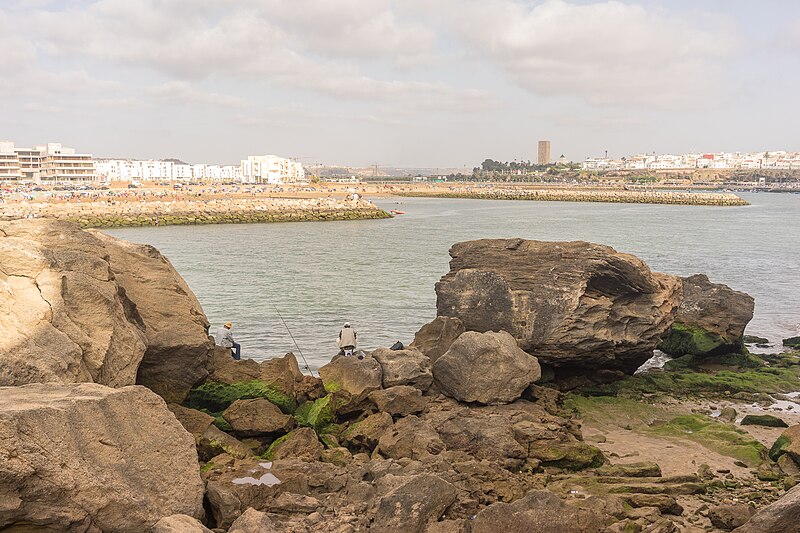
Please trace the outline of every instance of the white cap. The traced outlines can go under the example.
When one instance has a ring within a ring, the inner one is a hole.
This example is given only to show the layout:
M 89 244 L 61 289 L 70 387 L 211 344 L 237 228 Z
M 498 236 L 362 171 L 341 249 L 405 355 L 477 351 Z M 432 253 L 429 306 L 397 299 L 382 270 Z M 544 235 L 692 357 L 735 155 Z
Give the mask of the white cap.
M 349 322 L 345 322 L 344 324 L 344 328 L 345 326 L 346 328 L 351 326 Z

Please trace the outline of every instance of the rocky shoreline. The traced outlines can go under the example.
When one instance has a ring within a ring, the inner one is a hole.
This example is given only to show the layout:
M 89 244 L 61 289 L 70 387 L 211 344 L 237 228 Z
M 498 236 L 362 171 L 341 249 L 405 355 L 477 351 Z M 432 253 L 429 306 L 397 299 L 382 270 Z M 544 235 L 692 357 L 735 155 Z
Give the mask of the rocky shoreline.
M 605 190 L 601 189 L 589 190 L 503 188 L 484 189 L 480 188 L 456 188 L 449 191 L 413 192 L 397 192 L 397 196 L 410 197 L 458 198 L 469 199 L 510 200 L 586 202 L 682 205 L 709 206 L 745 206 L 750 204 L 735 194 L 729 193 L 702 193 L 663 191 Z
M 29 218 L 49 218 L 74 222 L 85 228 L 110 228 L 148 226 L 222 224 L 356 220 L 391 218 L 391 215 L 365 200 L 341 200 L 329 198 L 303 199 L 275 198 L 211 199 L 154 201 L 103 201 L 44 203 L 24 202 L 0 206 L 0 220 L 15 220 Z
M 753 311 L 753 298 L 699 275 L 685 278 L 653 272 L 638 258 L 592 243 L 547 243 L 517 239 L 480 240 L 453 245 L 450 270 L 436 286 L 438 316 L 401 350 L 377 349 L 360 358 L 335 356 L 314 376 L 301 373 L 293 353 L 266 361 L 235 361 L 209 339 L 207 319 L 194 295 L 166 258 L 152 247 L 129 243 L 61 220 L 0 222 L 0 508 L 0 530 L 84 532 L 459 533 L 600 532 L 607 533 L 737 531 L 797 532 L 800 504 L 800 354 L 797 339 L 787 339 L 785 355 L 756 356 L 748 352 L 743 334 Z M 658 347 L 674 357 L 663 369 L 632 373 Z

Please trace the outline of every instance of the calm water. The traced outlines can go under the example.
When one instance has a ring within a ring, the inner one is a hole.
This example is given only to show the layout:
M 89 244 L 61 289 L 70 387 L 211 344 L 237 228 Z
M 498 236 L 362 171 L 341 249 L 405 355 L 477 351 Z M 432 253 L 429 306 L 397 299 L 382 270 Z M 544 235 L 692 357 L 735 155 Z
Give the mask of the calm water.
M 297 350 L 277 313 L 281 314 L 312 367 L 322 366 L 336 351 L 335 340 L 343 321 L 352 321 L 364 349 L 390 345 L 397 340 L 410 343 L 416 330 L 435 316 L 435 282 L 448 271 L 448 248 L 455 242 L 472 239 L 518 237 L 543 240 L 584 240 L 607 244 L 645 260 L 653 270 L 683 275 L 706 272 L 712 281 L 725 283 L 756 298 L 756 312 L 747 332 L 768 337 L 773 342 L 800 333 L 800 195 L 763 193 L 742 195 L 754 205 L 743 208 L 441 199 L 405 199 L 377 201 L 385 209 L 400 208 L 408 213 L 390 220 L 319 223 L 298 223 L 117 229 L 108 232 L 131 241 L 152 244 L 168 256 L 198 296 L 212 324 L 212 334 L 225 320 L 235 322 L 234 334 L 243 347 L 243 356 L 259 360 Z

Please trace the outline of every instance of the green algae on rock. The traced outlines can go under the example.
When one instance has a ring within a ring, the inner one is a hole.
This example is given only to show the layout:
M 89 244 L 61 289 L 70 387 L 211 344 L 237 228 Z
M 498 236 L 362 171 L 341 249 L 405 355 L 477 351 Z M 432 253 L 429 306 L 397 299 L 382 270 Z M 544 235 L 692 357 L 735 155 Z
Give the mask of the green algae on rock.
M 746 415 L 739 424 L 742 425 L 756 425 L 768 427 L 787 428 L 788 424 L 776 416 L 764 414 L 765 415 Z
M 668 335 L 659 346 L 660 350 L 670 355 L 682 356 L 687 354 L 696 356 L 703 355 L 713 355 L 730 351 L 737 351 L 739 350 L 726 343 L 724 339 L 699 327 L 691 326 L 678 323 L 674 323 Z
M 215 382 L 207 382 L 191 390 L 187 400 L 187 406 L 199 410 L 207 410 L 213 413 L 224 411 L 237 400 L 242 399 L 264 398 L 277 406 L 286 414 L 293 414 L 298 406 L 294 398 L 283 393 L 272 385 L 256 380 L 247 382 L 239 382 L 232 384 L 227 384 Z

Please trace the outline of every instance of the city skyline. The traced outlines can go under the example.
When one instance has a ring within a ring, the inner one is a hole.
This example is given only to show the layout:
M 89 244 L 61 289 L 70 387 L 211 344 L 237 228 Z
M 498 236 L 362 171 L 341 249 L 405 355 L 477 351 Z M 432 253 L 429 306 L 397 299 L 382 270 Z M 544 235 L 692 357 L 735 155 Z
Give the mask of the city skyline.
M 800 86 L 800 6 L 787 0 L 761 4 L 710 0 L 701 7 L 690 1 L 472 0 L 435 2 L 376 0 L 317 2 L 301 8 L 293 2 L 248 0 L 227 5 L 212 1 L 126 2 L 122 0 L 36 1 L 8 0 L 0 16 L 0 49 L 5 51 L 6 74 L 0 81 L 0 136 L 31 146 L 43 138 L 56 138 L 70 146 L 91 146 L 98 157 L 171 158 L 200 162 L 212 154 L 220 164 L 234 163 L 245 153 L 279 152 L 311 164 L 330 162 L 355 166 L 470 166 L 481 156 L 536 159 L 535 139 L 551 139 L 554 157 L 564 154 L 570 159 L 653 152 L 670 153 L 764 150 L 774 145 L 797 150 L 792 126 L 800 117 L 798 106 L 789 105 Z

